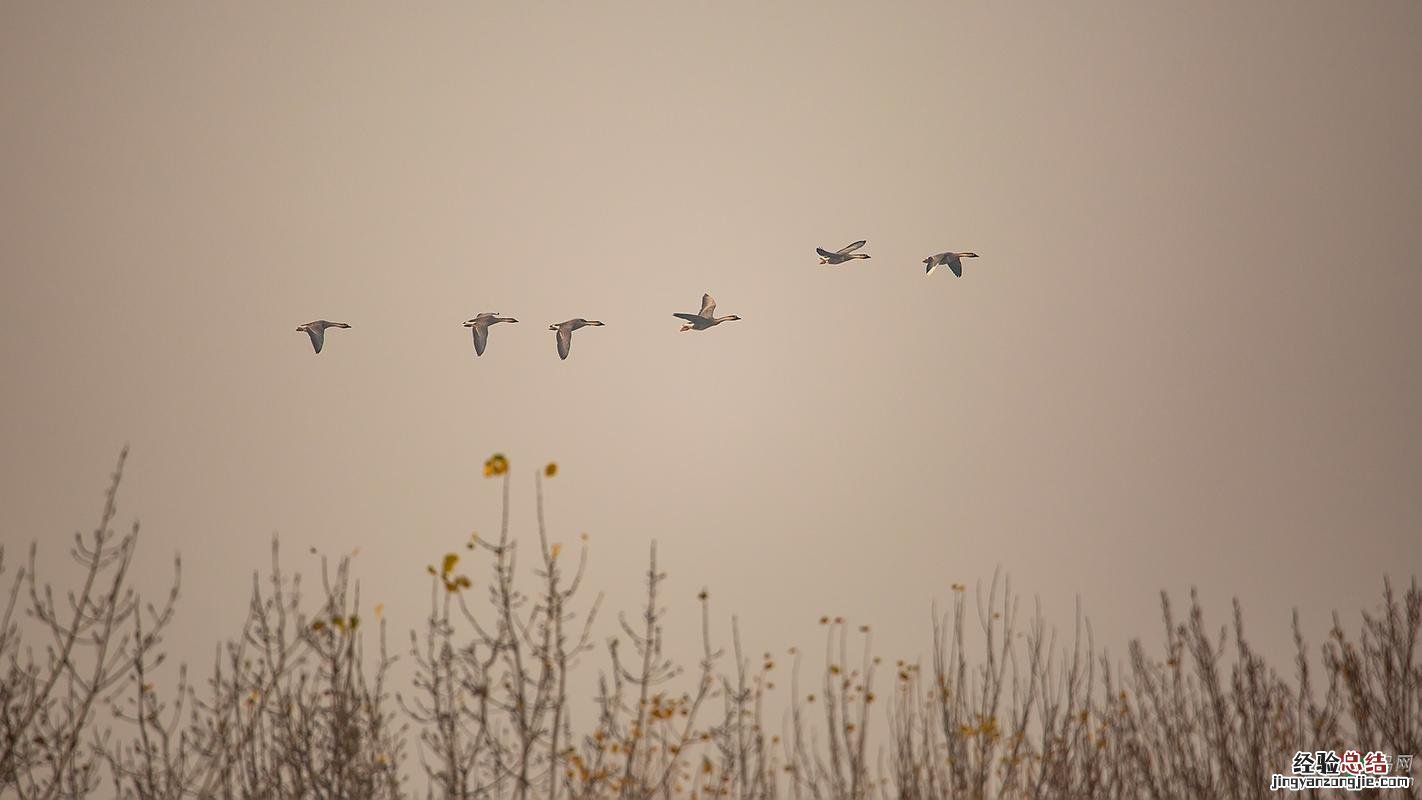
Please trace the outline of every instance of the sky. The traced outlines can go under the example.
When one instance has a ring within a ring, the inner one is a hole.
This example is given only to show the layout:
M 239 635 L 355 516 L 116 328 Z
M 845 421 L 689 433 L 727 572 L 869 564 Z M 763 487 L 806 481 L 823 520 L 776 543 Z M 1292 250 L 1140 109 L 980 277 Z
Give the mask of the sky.
M 1287 655 L 1289 612 L 1297 607 L 1315 644 L 1337 609 L 1349 623 L 1378 600 L 1384 574 L 1405 581 L 1422 563 L 1422 382 L 1417 373 L 1422 281 L 1415 241 L 1422 196 L 1422 4 L 1257 1 L 1253 3 L 725 3 L 177 4 L 4 3 L 0 8 L 0 403 L 0 541 L 15 555 L 37 539 L 41 570 L 61 578 L 68 537 L 94 526 L 118 449 L 132 445 L 119 519 L 143 524 L 135 581 L 156 600 L 180 552 L 185 593 L 169 641 L 176 657 L 206 665 L 215 641 L 237 633 L 250 580 L 279 534 L 287 566 L 313 573 L 312 549 L 355 557 L 365 605 L 382 602 L 399 646 L 427 609 L 427 563 L 498 526 L 499 483 L 480 474 L 491 452 L 512 462 L 515 536 L 531 538 L 533 473 L 551 460 L 561 469 L 546 485 L 551 540 L 571 546 L 588 533 L 593 586 L 611 608 L 635 612 L 650 541 L 657 540 L 673 616 L 694 614 L 696 591 L 709 587 L 721 638 L 733 613 L 751 651 L 818 642 L 821 613 L 870 624 L 886 657 L 927 656 L 931 605 L 1001 570 L 1059 626 L 1069 626 L 1078 597 L 1099 642 L 1123 657 L 1129 637 L 1159 640 L 1159 592 L 1198 588 L 1216 623 L 1238 596 L 1254 639 L 1278 660 Z M 672 312 L 696 311 L 703 291 L 744 320 L 684 334 Z M 485 310 L 512 316 L 477 359 L 462 321 Z M 580 316 L 608 323 L 576 333 L 569 360 L 558 360 L 547 324 Z M 872 259 L 820 267 L 813 251 L 861 239 Z M 919 262 L 948 249 L 978 251 L 961 280 Z M 349 322 L 315 355 L 297 325 L 320 318 Z

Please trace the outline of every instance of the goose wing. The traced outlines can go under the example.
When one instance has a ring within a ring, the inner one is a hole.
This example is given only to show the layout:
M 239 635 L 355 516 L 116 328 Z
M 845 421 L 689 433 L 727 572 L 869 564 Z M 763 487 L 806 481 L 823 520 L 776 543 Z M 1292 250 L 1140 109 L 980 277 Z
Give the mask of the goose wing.
M 832 253 L 822 248 L 817 247 L 816 252 L 822 257 L 828 259 L 832 258 L 838 254 Z
M 572 330 L 570 326 L 562 325 L 557 328 L 556 332 L 557 348 L 560 359 L 565 359 L 568 357 L 571 345 Z
M 947 263 L 955 276 L 961 278 L 963 269 L 961 259 L 955 254 L 948 254 Z
M 481 356 L 484 352 L 487 344 L 488 334 L 488 329 L 487 322 L 482 319 L 476 319 L 471 326 L 473 342 L 476 355 Z
M 317 325 L 308 325 L 305 329 L 311 341 L 315 353 L 319 354 L 322 350 L 324 339 L 324 327 Z
M 703 294 L 701 309 L 699 313 L 700 317 L 712 318 L 716 308 L 716 303 L 713 297 L 709 293 Z
M 703 318 L 702 315 L 687 313 L 682 313 L 678 312 L 673 314 L 673 316 L 693 323 L 698 321 Z
M 867 240 L 860 240 L 844 247 L 837 251 L 837 254 L 844 255 L 857 250 L 866 244 Z

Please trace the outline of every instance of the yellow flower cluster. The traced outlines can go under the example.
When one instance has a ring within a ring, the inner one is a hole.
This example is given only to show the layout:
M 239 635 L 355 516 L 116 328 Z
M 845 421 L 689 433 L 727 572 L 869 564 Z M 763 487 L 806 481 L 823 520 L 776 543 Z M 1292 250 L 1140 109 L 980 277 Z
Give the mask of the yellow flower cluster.
M 359 624 L 359 616 L 352 614 L 348 618 L 342 615 L 333 615 L 329 621 L 329 627 L 333 629 L 338 630 L 342 633 L 347 633 L 353 631 Z M 327 621 L 320 619 L 316 619 L 310 626 L 313 631 L 319 632 L 327 629 L 328 625 Z
M 652 698 L 648 713 L 652 720 L 669 720 L 679 713 L 682 717 L 688 715 L 687 705 L 689 701 L 688 698 L 666 698 L 664 694 L 659 693 Z
M 986 716 L 981 714 L 974 714 L 975 724 L 970 725 L 964 724 L 959 726 L 958 732 L 961 737 L 966 738 L 981 736 L 990 741 L 995 741 L 1002 735 L 995 715 Z
M 483 470 L 484 477 L 491 477 L 505 474 L 509 468 L 508 459 L 501 453 L 495 453 L 484 463 Z
M 441 568 L 437 571 L 433 565 L 427 566 L 427 573 L 440 578 L 447 592 L 456 592 L 470 587 L 472 583 L 466 575 L 454 575 L 453 571 L 460 557 L 455 553 L 448 553 L 443 557 Z

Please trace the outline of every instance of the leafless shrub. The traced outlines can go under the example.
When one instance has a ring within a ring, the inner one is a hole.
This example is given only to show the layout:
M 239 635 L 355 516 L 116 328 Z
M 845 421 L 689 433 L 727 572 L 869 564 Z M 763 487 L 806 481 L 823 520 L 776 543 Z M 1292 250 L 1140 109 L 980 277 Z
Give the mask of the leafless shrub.
M 302 611 L 299 575 L 288 578 L 280 567 L 275 540 L 267 591 L 255 575 L 249 609 L 241 637 L 219 648 L 206 699 L 198 700 L 186 738 L 203 763 L 199 779 L 189 784 L 198 797 L 273 798 L 402 798 L 399 768 L 403 753 L 403 730 L 387 707 L 386 675 L 393 660 L 385 648 L 385 621 L 379 622 L 378 655 L 373 672 L 367 672 L 362 638 L 367 625 L 359 614 L 359 590 L 349 577 L 350 557 L 341 557 L 333 571 L 323 557 L 321 599 L 312 614 Z
M 1387 584 L 1381 612 L 1365 614 L 1361 641 L 1351 643 L 1339 622 L 1322 654 L 1328 682 L 1319 695 L 1314 688 L 1308 652 L 1296 615 L 1294 625 L 1296 656 L 1293 682 L 1273 671 L 1248 643 L 1238 602 L 1229 628 L 1210 629 L 1194 592 L 1187 620 L 1177 623 L 1169 598 L 1161 596 L 1166 639 L 1163 658 L 1152 657 L 1139 639 L 1130 644 L 1128 670 L 1117 676 L 1107 655 L 1097 652 L 1081 614 L 1071 651 L 1059 651 L 1037 615 L 1026 627 L 1019 650 L 1007 644 L 1014 636 L 1015 604 L 990 590 L 978 617 L 987 651 L 974 673 L 963 659 L 964 601 L 958 594 L 949 638 L 941 635 L 947 625 L 936 625 L 934 675 L 928 687 L 913 665 L 900 665 L 900 687 L 889 715 L 894 785 L 902 798 L 1263 798 L 1274 773 L 1289 774 L 1296 751 L 1347 750 L 1413 754 L 1422 708 L 1417 704 L 1422 672 L 1416 641 L 1422 626 L 1422 594 L 1415 582 L 1402 599 Z M 1310 790 L 1309 797 L 1358 796 Z M 1012 698 L 1005 715 L 999 712 L 1002 697 Z M 1416 785 L 1399 796 L 1418 797 Z
M 683 771 L 687 751 L 700 736 L 694 722 L 714 686 L 708 615 L 703 597 L 703 660 L 694 687 L 678 695 L 663 689 L 682 674 L 681 668 L 663 656 L 663 609 L 659 604 L 659 588 L 666 575 L 658 570 L 654 546 L 647 576 L 647 600 L 638 623 L 619 617 L 621 635 L 608 640 L 608 666 L 600 681 L 594 730 L 579 742 L 574 737 L 567 682 L 576 658 L 593 650 L 592 630 L 601 598 L 580 614 L 573 606 L 588 561 L 585 542 L 571 573 L 562 568 L 562 544 L 550 544 L 542 510 L 542 482 L 538 479 L 537 593 L 526 593 L 516 584 L 517 546 L 508 533 L 508 474 L 503 472 L 504 513 L 497 543 L 473 537 L 466 547 L 493 556 L 486 608 L 476 610 L 466 598 L 473 581 L 457 571 L 459 554 L 449 552 L 438 567 L 431 566 L 431 611 L 423 637 L 412 632 L 411 653 L 417 668 L 416 694 L 399 700 L 420 728 L 420 759 L 432 785 L 449 798 L 495 796 L 569 798 L 670 796 L 688 775 Z
M 138 536 L 138 523 L 122 535 L 110 527 L 117 513 L 117 492 L 128 450 L 124 448 L 113 476 L 99 523 L 88 537 L 76 533 L 70 553 L 84 575 L 78 591 L 70 590 L 60 602 L 52 586 L 37 581 L 37 549 L 32 544 L 27 567 L 16 573 L 5 609 L 0 636 L 0 654 L 6 671 L 0 683 L 0 791 L 8 790 L 23 798 L 79 797 L 93 792 L 100 783 L 103 746 L 109 729 L 98 720 L 98 712 L 114 691 L 132 685 L 140 694 L 153 688 L 145 676 L 164 659 L 156 649 L 171 616 L 178 589 L 177 577 L 162 608 L 144 604 L 127 580 Z M 46 640 L 42 657 L 21 643 L 19 622 L 13 617 L 23 589 L 26 598 L 25 615 Z
M 98 793 L 121 798 L 248 797 L 372 798 L 401 796 L 397 767 L 404 745 L 385 703 L 384 677 L 390 661 L 383 649 L 373 677 L 365 673 L 355 589 L 349 580 L 349 560 L 342 559 L 332 574 L 323 567 L 323 601 L 312 620 L 300 610 L 298 580 L 285 578 L 274 555 L 269 593 L 255 580 L 249 613 L 237 640 L 219 649 L 207 697 L 199 700 L 184 668 L 179 669 L 176 689 L 166 700 L 155 672 L 164 661 L 162 633 L 174 616 L 179 589 L 176 577 L 161 606 L 145 602 L 127 583 L 139 527 L 120 535 L 111 530 L 126 449 L 109 488 L 100 524 L 89 537 L 77 536 L 71 554 L 83 571 L 82 585 L 59 603 L 51 586 L 37 582 L 35 547 L 31 547 L 29 565 L 15 576 L 0 625 L 0 747 L 0 794 L 26 798 L 78 798 Z M 14 617 L 23 595 L 31 628 L 47 639 L 42 659 L 22 644 L 22 625 Z
M 1402 594 L 1386 581 L 1380 606 L 1363 614 L 1359 637 L 1351 640 L 1339 617 L 1322 649 L 1310 651 L 1295 615 L 1292 676 L 1277 674 L 1248 642 L 1238 602 L 1229 627 L 1211 628 L 1194 593 L 1183 622 L 1163 594 L 1164 647 L 1158 654 L 1133 640 L 1121 666 L 1098 647 L 1079 607 L 1071 642 L 1061 644 L 1038 608 L 1025 617 L 1009 584 L 996 576 L 969 601 L 967 587 L 954 584 L 951 610 L 932 616 L 929 662 L 896 661 L 889 687 L 875 689 L 882 660 L 873 653 L 870 627 L 824 616 L 825 650 L 810 691 L 800 685 L 801 653 L 790 648 L 789 695 L 778 735 L 765 723 L 779 669 L 771 653 L 752 658 L 732 617 L 729 652 L 715 645 L 708 592 L 700 591 L 700 631 L 667 629 L 665 576 L 652 545 L 639 614 L 618 616 L 613 637 L 594 640 L 602 596 L 580 600 L 589 553 L 585 539 L 574 563 L 549 536 L 537 478 L 537 548 L 526 576 L 519 574 L 519 543 L 510 532 L 508 462 L 497 455 L 485 473 L 502 477 L 503 505 L 498 540 L 474 538 L 430 567 L 430 615 L 409 640 L 414 682 L 391 703 L 384 619 L 368 663 L 358 592 L 347 558 L 322 562 L 319 591 L 307 602 L 299 575 L 283 572 L 274 540 L 270 574 L 254 577 L 247 615 L 238 635 L 220 647 L 201 691 L 181 667 L 171 693 L 162 689 L 163 633 L 176 611 L 177 579 L 160 605 L 146 604 L 126 582 L 138 534 L 112 532 L 122 456 L 96 532 L 74 542 L 83 581 L 62 603 L 36 576 L 36 550 L 8 586 L 0 631 L 0 795 L 22 798 L 404 798 L 407 768 L 417 762 L 431 797 L 529 800 L 776 800 L 786 793 L 795 800 L 938 800 L 1263 798 L 1273 772 L 1288 773 L 1296 750 L 1415 752 L 1422 723 L 1422 592 L 1414 579 Z M 594 697 L 573 698 L 569 679 L 586 663 L 599 669 Z M 699 634 L 701 656 L 690 670 L 666 656 Z M 484 559 L 488 585 L 478 591 L 466 568 Z M 32 629 L 45 640 L 39 656 L 24 637 Z M 1309 798 L 1349 796 L 1309 790 Z M 1391 796 L 1419 797 L 1416 786 Z

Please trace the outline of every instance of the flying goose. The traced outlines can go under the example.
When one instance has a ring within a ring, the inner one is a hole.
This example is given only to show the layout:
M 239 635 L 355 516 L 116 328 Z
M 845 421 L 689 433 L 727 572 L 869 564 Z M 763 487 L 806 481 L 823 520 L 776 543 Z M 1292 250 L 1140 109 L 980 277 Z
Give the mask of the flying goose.
M 923 260 L 926 267 L 926 274 L 931 272 L 935 266 L 947 264 L 956 277 L 962 277 L 962 258 L 977 258 L 978 254 L 971 252 L 944 252 L 929 257 Z
M 319 354 L 322 349 L 324 341 L 324 335 L 327 328 L 342 328 L 347 329 L 351 327 L 349 324 L 324 320 L 318 320 L 298 326 L 295 330 L 306 332 L 309 336 L 315 352 Z
M 573 331 L 586 326 L 603 326 L 604 322 L 579 318 L 574 318 L 558 324 L 550 325 L 548 329 L 556 332 L 557 349 L 560 359 L 567 359 L 571 345 L 571 339 Z
M 509 322 L 518 323 L 515 318 L 505 318 L 497 316 L 498 312 L 482 312 L 481 314 L 464 322 L 462 326 L 471 328 L 476 355 L 481 356 L 486 349 L 488 337 L 488 330 L 490 325 L 503 322 Z
M 723 322 L 731 320 L 740 320 L 740 316 L 732 315 L 718 318 L 714 317 L 716 303 L 713 297 L 709 293 L 703 295 L 701 310 L 697 314 L 685 313 L 674 313 L 673 316 L 688 321 L 680 329 L 681 331 L 694 330 L 705 330 Z
M 815 248 L 820 257 L 819 264 L 837 265 L 853 259 L 867 259 L 871 257 L 866 254 L 853 252 L 864 246 L 867 240 L 860 240 L 844 247 L 837 251 L 832 253 L 822 248 Z

